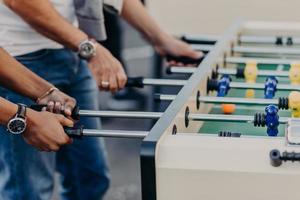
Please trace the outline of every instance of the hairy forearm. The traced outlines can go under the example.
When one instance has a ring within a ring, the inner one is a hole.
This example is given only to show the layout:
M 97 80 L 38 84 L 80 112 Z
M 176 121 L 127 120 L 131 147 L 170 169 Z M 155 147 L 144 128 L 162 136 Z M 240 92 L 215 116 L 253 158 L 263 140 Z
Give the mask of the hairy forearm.
M 22 65 L 9 55 L 2 49 L 0 47 L 0 82 L 1 86 L 5 86 L 5 87 L 15 91 L 34 100 L 35 100 L 46 92 L 52 85 L 32 72 Z
M 7 124 L 10 119 L 16 114 L 17 110 L 17 105 L 14 104 L 0 97 L 0 124 L 4 125 Z
M 62 17 L 55 9 L 49 0 L 4 0 L 4 3 L 12 10 L 21 17 L 37 31 L 47 37 L 65 46 L 74 50 L 77 50 L 78 44 L 89 37 L 83 32 L 74 26 Z
M 140 0 L 124 0 L 121 16 L 128 22 L 145 35 L 145 36 L 151 43 L 155 44 L 159 43 L 165 39 L 168 35 L 167 33 L 163 31 L 157 23 L 150 15 Z

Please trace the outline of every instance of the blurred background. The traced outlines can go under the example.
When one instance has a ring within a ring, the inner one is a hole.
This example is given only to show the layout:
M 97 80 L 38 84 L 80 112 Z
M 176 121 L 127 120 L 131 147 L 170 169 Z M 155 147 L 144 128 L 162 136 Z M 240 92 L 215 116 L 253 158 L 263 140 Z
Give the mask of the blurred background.
M 253 0 L 249 1 L 241 0 L 212 0 L 208 1 L 198 0 L 190 0 L 186 1 L 176 0 L 150 0 L 145 3 L 151 14 L 159 23 L 164 28 L 171 33 L 178 36 L 185 33 L 196 34 L 207 34 L 220 35 L 236 18 L 241 18 L 253 20 L 274 21 L 300 21 L 300 0 Z M 117 58 L 121 59 L 125 66 L 129 77 L 139 76 L 150 77 L 164 77 L 164 70 L 159 67 L 161 62 L 160 58 L 157 57 L 149 44 L 131 27 L 127 23 L 106 12 L 110 39 L 105 44 L 114 54 Z M 111 175 L 111 186 L 105 200 L 141 200 L 140 183 L 140 174 L 139 153 L 141 140 L 131 139 L 105 139 L 106 143 Z M 99 97 L 101 101 L 101 109 L 106 110 L 127 110 L 150 111 L 165 111 L 167 104 L 162 105 L 158 104 L 153 101 L 153 94 L 159 92 L 173 93 L 177 94 L 178 88 L 160 88 L 146 87 L 143 89 L 127 90 L 113 95 L 106 93 L 101 93 Z M 103 128 L 108 129 L 131 130 L 150 130 L 154 122 L 150 120 L 107 119 L 103 119 Z M 173 76 L 170 78 L 186 78 L 182 76 Z
M 176 0 L 147 0 L 147 6 L 153 17 L 159 21 L 159 22 L 165 29 L 174 34 L 190 33 L 197 34 L 201 33 L 204 34 L 221 34 L 236 18 L 242 18 L 252 20 L 275 21 L 291 21 L 300 22 L 300 16 L 299 11 L 300 1 L 296 0 L 248 0 L 250 1 L 242 0 L 211 0 L 207 1 L 201 0 L 188 0 L 184 1 Z

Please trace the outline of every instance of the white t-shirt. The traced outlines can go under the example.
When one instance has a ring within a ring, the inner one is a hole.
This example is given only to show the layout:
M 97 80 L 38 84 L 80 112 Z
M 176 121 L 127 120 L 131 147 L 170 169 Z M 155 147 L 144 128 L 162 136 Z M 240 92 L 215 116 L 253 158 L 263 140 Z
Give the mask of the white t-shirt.
M 30 27 L 25 21 L 12 11 L 3 4 L 0 0 L 0 46 L 10 53 L 12 56 L 16 56 L 26 54 L 47 48 L 48 49 L 56 49 L 63 48 L 61 45 L 43 36 Z M 58 12 L 68 21 L 73 24 L 77 23 L 75 14 L 75 10 L 73 0 L 50 0 Z

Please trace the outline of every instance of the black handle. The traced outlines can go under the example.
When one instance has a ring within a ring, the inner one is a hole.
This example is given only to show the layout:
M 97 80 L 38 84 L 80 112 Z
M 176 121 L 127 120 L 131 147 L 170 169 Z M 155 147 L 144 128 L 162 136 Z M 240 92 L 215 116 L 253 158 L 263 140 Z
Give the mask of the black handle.
M 79 120 L 80 119 L 79 110 L 80 112 L 79 107 L 80 106 L 75 106 L 75 107 L 72 111 L 71 118 L 75 120 Z M 46 104 L 42 104 L 40 105 L 36 104 L 34 105 L 30 105 L 29 108 L 39 112 L 43 110 L 43 108 L 47 107 L 47 105 Z
M 126 87 L 132 87 L 143 88 L 144 86 L 143 82 L 144 78 L 142 77 L 132 77 L 127 79 Z
M 167 61 L 171 61 L 180 62 L 184 64 L 196 64 L 196 65 L 201 63 L 204 58 L 204 56 L 197 59 L 189 58 L 191 57 L 182 56 L 176 57 L 178 56 L 167 55 L 166 57 Z
M 217 42 L 213 40 L 202 40 L 192 39 L 184 35 L 184 36 L 181 37 L 181 40 L 187 43 L 192 44 L 202 44 L 213 45 Z
M 218 80 L 216 80 L 208 78 L 207 81 L 207 85 L 206 90 L 208 95 L 209 93 L 209 92 L 213 91 L 217 91 L 218 89 Z
M 275 149 L 271 150 L 273 151 L 270 151 L 269 157 L 270 156 L 271 165 L 275 167 L 278 167 L 282 165 L 281 154 L 279 150 Z
M 271 163 L 272 166 L 277 167 L 281 166 L 283 162 L 288 162 L 286 161 L 295 162 L 299 162 L 300 160 L 300 153 L 293 152 L 289 152 L 285 151 L 281 153 L 280 152 L 280 151 L 276 149 L 272 149 L 269 154 Z
M 72 138 L 79 139 L 83 137 L 83 126 L 74 128 L 64 127 L 64 130 L 67 135 Z
M 154 94 L 154 96 L 153 97 L 155 102 L 161 102 L 160 96 L 162 95 L 160 94 Z

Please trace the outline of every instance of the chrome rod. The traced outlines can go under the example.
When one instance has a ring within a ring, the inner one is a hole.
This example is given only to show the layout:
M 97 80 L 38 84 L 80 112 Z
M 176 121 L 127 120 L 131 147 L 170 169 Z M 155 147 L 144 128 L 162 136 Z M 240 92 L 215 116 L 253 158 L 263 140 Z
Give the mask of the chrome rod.
M 107 117 L 126 118 L 137 118 L 152 119 L 156 119 L 161 117 L 163 113 L 161 112 L 147 112 L 121 111 L 100 111 L 84 110 L 80 110 L 78 114 L 82 117 Z
M 190 121 L 191 120 L 198 121 L 214 121 L 235 122 L 252 122 L 254 118 L 254 116 L 239 115 L 231 115 L 211 114 L 195 114 L 191 113 L 189 116 Z M 164 114 L 160 112 L 136 112 L 126 111 L 128 112 L 123 111 L 121 115 L 116 114 L 116 112 L 108 111 L 104 111 L 107 112 L 104 116 L 107 117 L 138 118 L 143 118 L 158 119 Z M 91 135 L 89 136 L 95 135 L 95 133 L 99 130 L 86 130 L 86 136 Z M 280 118 L 282 124 L 286 122 L 288 118 Z M 106 133 L 110 133 L 112 132 L 108 132 Z
M 182 86 L 186 84 L 187 82 L 186 80 L 182 80 L 166 79 L 150 79 L 146 78 L 144 79 L 143 80 L 143 84 L 146 85 L 151 85 L 168 86 Z
M 279 100 L 277 99 L 262 99 L 246 98 L 242 98 L 222 97 L 218 97 L 204 96 L 200 96 L 198 100 L 201 102 L 205 103 L 218 104 L 228 104 L 247 105 L 259 105 L 266 106 L 271 104 L 278 105 Z M 176 97 L 176 95 L 169 95 L 159 94 L 155 96 L 158 98 L 162 101 L 171 101 L 175 99 Z
M 290 47 L 275 47 L 277 48 L 271 47 L 258 47 L 240 46 L 235 46 L 231 49 L 236 53 L 246 53 L 271 54 L 279 54 L 296 55 L 300 55 L 300 48 Z M 197 51 L 210 51 L 215 47 L 212 45 L 202 45 L 194 44 L 190 46 Z
M 243 43 L 256 43 L 269 44 L 273 44 L 275 45 L 277 41 L 278 37 L 274 36 L 249 36 L 245 35 L 240 37 L 240 42 Z M 292 37 L 293 45 L 299 45 L 300 43 L 300 38 L 296 38 Z M 287 44 L 288 42 L 288 38 L 290 37 L 284 36 L 286 37 L 282 36 L 284 37 L 280 37 L 278 38 L 282 38 L 282 42 L 283 44 Z
M 292 63 L 299 62 L 299 60 L 291 59 L 286 59 L 270 58 L 266 58 L 248 57 L 226 57 L 225 61 L 226 63 L 237 64 L 245 64 L 250 61 L 256 61 L 258 65 L 259 64 L 268 64 L 273 65 L 271 64 L 278 65 L 290 65 Z
M 272 75 L 272 76 L 281 77 L 289 77 L 289 72 L 287 71 L 266 70 L 265 70 L 258 70 L 257 76 L 266 77 Z M 192 67 L 187 67 L 171 66 L 168 70 L 172 73 L 185 74 L 190 74 L 194 73 L 197 69 L 198 68 Z M 237 74 L 237 70 L 235 69 L 229 69 L 219 68 L 217 72 L 219 73 L 217 74 L 225 74 L 234 76 Z
M 246 35 L 242 35 L 243 36 L 240 36 L 239 40 L 241 43 L 245 43 L 264 44 L 276 44 L 278 36 L 258 36 Z M 196 40 L 203 41 L 209 41 L 214 42 L 220 39 L 220 36 L 214 35 L 213 36 L 209 35 L 199 35 L 187 34 L 183 37 L 189 40 L 191 40 L 198 41 Z M 300 43 L 300 38 L 298 38 L 292 37 L 293 44 L 299 45 Z M 288 38 L 290 37 L 286 36 L 281 36 L 283 44 L 287 44 Z
M 288 71 L 284 71 L 268 70 L 258 70 L 257 75 L 263 77 L 273 76 L 280 77 L 289 77 L 289 73 Z M 237 74 L 237 70 L 235 69 L 225 69 L 221 68 L 217 70 L 218 74 L 222 74 L 235 75 Z
M 144 79 L 148 81 L 144 83 L 148 85 L 158 85 L 177 86 L 182 86 L 186 84 L 188 82 L 184 80 L 166 79 Z M 231 87 L 229 88 L 240 89 L 251 89 L 264 90 L 265 88 L 265 87 L 264 83 L 249 83 L 235 82 L 231 82 L 229 86 Z M 300 91 L 300 86 L 291 85 L 289 84 L 278 84 L 277 86 L 277 90 L 288 91 Z
M 174 66 L 170 66 L 168 69 L 170 73 L 186 74 L 193 74 L 197 69 L 198 68 L 192 67 L 184 67 Z
M 235 82 L 231 82 L 230 84 L 230 88 L 241 89 L 251 89 L 264 90 L 265 88 L 265 84 L 263 83 L 245 83 Z M 288 91 L 300 91 L 300 86 L 298 86 L 287 84 L 278 84 L 277 86 L 277 90 Z
M 275 47 L 277 48 L 271 47 L 258 47 L 240 46 L 236 46 L 232 48 L 235 53 L 251 53 L 268 54 L 282 54 L 295 55 L 299 55 L 300 53 L 300 48 L 288 47 Z
M 261 105 L 266 106 L 272 104 L 277 105 L 279 101 L 280 100 L 274 99 L 263 99 L 245 98 L 241 98 L 223 97 L 216 97 L 202 96 L 204 97 L 199 97 L 199 101 L 201 102 L 210 103 L 221 104 L 226 103 L 230 103 L 242 105 Z
M 190 114 L 189 117 L 190 120 L 197 121 L 213 121 L 232 122 L 238 122 L 253 123 L 254 121 L 254 116 L 240 115 L 231 115 L 213 114 Z M 288 118 L 286 117 L 280 117 L 279 119 L 279 123 L 282 124 L 284 124 L 288 122 Z
M 106 130 L 88 129 L 83 129 L 83 136 L 92 137 L 103 137 L 120 138 L 141 138 L 141 139 L 147 136 L 149 132 L 147 131 L 133 131 L 115 130 Z
M 214 47 L 214 45 L 210 45 L 196 44 L 192 44 L 191 46 L 194 50 L 199 51 L 207 51 L 207 52 L 211 51 Z

